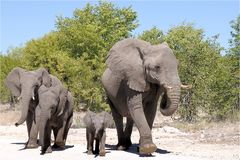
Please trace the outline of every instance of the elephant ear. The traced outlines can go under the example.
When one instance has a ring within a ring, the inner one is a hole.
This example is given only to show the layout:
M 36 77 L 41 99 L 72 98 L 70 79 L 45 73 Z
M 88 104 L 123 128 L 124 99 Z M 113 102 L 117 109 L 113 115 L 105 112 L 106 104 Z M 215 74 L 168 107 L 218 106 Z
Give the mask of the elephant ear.
M 66 88 L 62 87 L 62 89 L 60 86 L 59 98 L 59 102 L 57 110 L 58 116 L 62 115 L 62 114 L 64 111 L 66 105 L 68 94 L 68 90 Z M 58 89 L 59 89 L 59 86 L 54 87 Z
M 62 85 L 62 82 L 56 77 L 50 74 L 51 82 L 51 86 L 53 86 L 53 87 L 58 85 Z
M 96 116 L 97 115 L 93 112 L 89 110 L 88 110 L 86 114 L 83 119 L 84 124 L 85 122 L 86 127 L 92 127 L 93 125 L 92 116 Z
M 66 104 L 67 103 L 68 110 L 71 115 L 73 111 L 74 99 L 70 91 L 68 90 L 67 100 Z
M 26 71 L 25 70 L 19 67 L 17 67 L 13 69 L 7 76 L 5 80 L 5 83 L 6 85 L 10 90 L 12 94 L 13 95 L 17 97 L 19 97 L 21 93 L 21 89 L 20 78 L 22 73 Z
M 146 80 L 145 70 L 143 65 L 144 59 L 144 54 L 148 49 L 151 45 L 144 41 L 130 38 L 120 41 L 113 46 L 109 52 L 108 57 L 106 62 L 108 67 L 112 72 L 112 74 L 114 74 L 119 78 L 127 81 L 128 86 L 132 89 L 141 92 L 147 91 L 149 88 L 149 84 Z
M 36 72 L 42 79 L 42 84 L 46 86 L 46 87 L 50 87 L 51 85 L 51 80 L 50 75 L 46 69 L 44 68 L 38 68 L 40 69 L 36 70 Z

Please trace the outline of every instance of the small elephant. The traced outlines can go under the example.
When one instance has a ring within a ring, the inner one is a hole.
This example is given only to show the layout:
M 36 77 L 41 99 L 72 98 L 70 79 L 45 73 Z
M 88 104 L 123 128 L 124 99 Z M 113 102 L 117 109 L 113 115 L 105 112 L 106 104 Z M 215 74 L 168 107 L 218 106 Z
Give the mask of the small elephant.
M 162 95 L 160 106 L 161 113 L 166 116 L 170 116 L 177 110 L 180 98 L 181 88 L 187 88 L 191 86 L 182 85 L 178 73 L 178 61 L 167 43 L 157 44 L 159 45 L 152 45 L 149 43 L 142 40 L 129 38 L 117 42 L 110 50 L 106 61 L 107 67 L 102 77 L 103 86 L 107 94 L 108 100 L 117 129 L 118 140 L 117 149 L 122 150 L 128 149 L 131 145 L 131 135 L 134 122 L 140 134 L 139 151 L 140 154 L 150 154 L 155 151 L 156 151 L 157 147 L 152 140 L 152 135 L 151 131 L 157 108 L 160 95 Z M 127 123 L 125 129 L 123 127 L 123 117 L 127 117 Z
M 59 85 L 52 87 L 48 88 L 44 86 L 41 86 L 38 91 L 39 97 L 39 107 L 41 112 L 39 118 L 40 121 L 39 124 L 40 140 L 42 145 L 41 150 L 41 154 L 47 153 L 51 153 L 52 152 L 51 143 L 51 130 L 53 130 L 55 140 L 54 143 L 53 147 L 56 148 L 60 149 L 64 149 L 67 137 L 68 132 L 71 126 L 73 117 L 73 98 L 70 92 L 61 85 Z
M 105 147 L 106 133 L 105 129 L 113 124 L 112 116 L 106 112 L 104 111 L 103 111 L 99 113 L 95 113 L 89 110 L 88 111 L 84 117 L 83 120 L 86 125 L 86 130 L 87 148 L 87 153 L 90 154 L 94 154 L 92 153 L 98 154 L 101 156 L 105 156 Z M 95 153 L 93 150 L 93 144 L 95 138 Z M 99 146 L 100 144 L 100 148 Z
M 17 126 L 21 124 L 26 120 L 28 135 L 28 141 L 26 144 L 26 148 L 37 148 L 38 146 L 37 141 L 38 131 L 38 127 L 39 127 L 37 123 L 38 121 L 36 118 L 39 111 L 37 107 L 37 106 L 39 102 L 38 91 L 39 87 L 43 85 L 47 87 L 54 86 L 62 83 L 55 77 L 49 74 L 47 70 L 44 68 L 40 68 L 34 71 L 28 71 L 19 67 L 15 67 L 7 76 L 5 82 L 6 86 L 10 89 L 12 95 L 18 98 L 20 102 L 21 108 L 21 116 L 19 120 L 14 124 Z

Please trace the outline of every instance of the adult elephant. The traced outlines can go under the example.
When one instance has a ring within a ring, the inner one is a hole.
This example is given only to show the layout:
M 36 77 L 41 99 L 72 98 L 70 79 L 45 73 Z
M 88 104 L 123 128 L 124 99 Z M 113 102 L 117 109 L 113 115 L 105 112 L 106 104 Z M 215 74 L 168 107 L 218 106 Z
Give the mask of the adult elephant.
M 37 106 L 39 102 L 38 94 L 38 90 L 41 85 L 45 85 L 47 87 L 61 83 L 57 78 L 49 74 L 46 69 L 42 68 L 40 68 L 34 71 L 28 71 L 23 69 L 19 67 L 15 67 L 7 76 L 5 82 L 6 86 L 11 90 L 12 95 L 16 96 L 20 100 L 21 110 L 21 116 L 19 120 L 14 124 L 17 126 L 21 124 L 26 121 L 28 133 L 28 141 L 26 145 L 26 148 L 37 148 L 38 146 L 37 142 L 38 128 L 37 122 L 39 121 L 37 118 L 37 114 L 39 114 L 39 108 L 37 108 Z
M 132 144 L 130 139 L 132 131 L 133 123 L 135 123 L 140 133 L 139 150 L 139 154 L 149 154 L 155 151 L 157 148 L 152 139 L 151 131 L 156 112 L 158 99 L 162 95 L 160 106 L 160 110 L 163 115 L 168 116 L 172 115 L 178 107 L 180 96 L 180 87 L 188 88 L 181 84 L 177 69 L 178 67 L 178 62 L 169 46 L 165 43 L 157 45 L 152 45 L 149 43 L 141 40 L 128 38 L 118 42 L 110 49 L 106 62 L 107 68 L 103 74 L 102 78 L 102 82 L 107 94 L 112 113 L 117 129 L 118 140 L 117 149 L 122 150 L 127 149 Z M 127 117 L 127 123 L 125 129 L 123 131 L 123 117 Z

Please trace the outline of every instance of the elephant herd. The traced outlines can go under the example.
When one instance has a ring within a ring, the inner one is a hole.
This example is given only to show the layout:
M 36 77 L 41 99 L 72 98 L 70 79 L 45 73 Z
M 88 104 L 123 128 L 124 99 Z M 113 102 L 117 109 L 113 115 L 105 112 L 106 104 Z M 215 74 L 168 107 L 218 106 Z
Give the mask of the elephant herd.
M 66 89 L 58 78 L 48 73 L 46 69 L 42 68 L 34 71 L 28 71 L 18 67 L 15 67 L 7 76 L 6 81 L 6 85 L 14 96 L 18 97 L 20 104 L 22 108 L 21 115 L 20 119 L 15 123 L 16 127 L 26 121 L 28 134 L 28 141 L 25 148 L 38 148 L 37 138 L 39 133 L 40 140 L 39 144 L 41 144 L 42 148 L 42 154 L 52 152 L 51 143 L 51 131 L 53 130 L 55 141 L 52 147 L 59 148 L 64 148 L 68 132 L 71 126 L 73 117 L 73 97 L 70 92 Z
M 95 153 L 99 153 L 101 157 L 105 155 L 105 143 L 106 137 L 105 128 L 109 126 L 111 117 L 113 117 L 117 131 L 118 138 L 118 142 L 116 146 L 116 150 L 126 150 L 132 145 L 131 136 L 134 123 L 140 133 L 139 148 L 139 154 L 150 154 L 156 151 L 157 147 L 153 142 L 151 131 L 156 113 L 159 99 L 160 101 L 160 110 L 163 115 L 170 116 L 177 110 L 180 97 L 181 88 L 187 89 L 191 86 L 181 84 L 178 72 L 178 61 L 167 43 L 153 45 L 142 40 L 127 38 L 116 43 L 110 50 L 106 62 L 107 67 L 102 76 L 102 84 L 107 96 L 107 102 L 111 109 L 112 116 L 105 112 L 97 113 L 88 111 L 83 120 L 86 125 L 87 153 L 92 155 L 93 151 L 93 142 L 95 139 Z M 48 73 L 46 69 L 42 68 L 32 71 L 28 71 L 16 66 L 7 76 L 5 81 L 6 85 L 14 96 L 18 97 L 21 107 L 21 118 L 15 123 L 16 127 L 26 121 L 28 134 L 28 140 L 26 144 L 26 148 L 36 148 L 41 145 L 41 154 L 52 152 L 52 148 L 64 149 L 68 132 L 71 126 L 73 119 L 73 97 L 58 78 Z M 54 137 L 54 143 L 51 147 L 51 131 L 53 131 Z M 127 117 L 126 127 L 123 127 L 123 117 Z M 39 134 L 39 143 L 37 140 Z

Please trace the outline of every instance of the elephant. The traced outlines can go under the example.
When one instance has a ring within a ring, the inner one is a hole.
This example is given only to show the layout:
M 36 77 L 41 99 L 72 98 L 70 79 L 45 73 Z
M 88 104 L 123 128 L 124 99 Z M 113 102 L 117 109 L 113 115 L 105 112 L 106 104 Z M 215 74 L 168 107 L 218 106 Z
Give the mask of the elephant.
M 131 38 L 127 38 L 116 43 L 109 51 L 106 62 L 107 67 L 102 76 L 102 83 L 106 93 L 108 102 L 110 106 L 117 130 L 118 139 L 117 150 L 127 150 L 132 144 L 131 135 L 134 122 L 140 134 L 139 147 L 139 154 L 150 154 L 156 151 L 157 147 L 153 142 L 151 131 L 159 100 L 161 96 L 160 110 L 163 115 L 168 116 L 172 115 L 177 110 L 180 97 L 181 88 L 189 88 L 190 86 L 181 84 L 178 72 L 178 61 L 170 48 L 166 42 L 156 45 L 152 45 L 145 41 Z M 123 117 L 127 117 L 126 127 L 123 130 Z
M 14 124 L 17 126 L 21 124 L 26 120 L 28 135 L 28 140 L 26 144 L 26 148 L 37 148 L 38 146 L 37 140 L 38 132 L 38 127 L 37 123 L 38 121 L 37 116 L 39 113 L 39 108 L 37 108 L 37 106 L 39 102 L 38 91 L 39 87 L 43 85 L 47 87 L 54 86 L 62 83 L 54 76 L 49 74 L 45 68 L 40 68 L 34 71 L 28 71 L 19 67 L 15 67 L 7 76 L 5 80 L 6 87 L 7 86 L 10 90 L 12 95 L 16 97 L 17 97 L 20 102 L 21 108 L 21 116 L 19 120 Z
M 88 110 L 86 114 L 83 119 L 83 120 L 86 125 L 86 130 L 87 148 L 87 153 L 90 154 L 94 154 L 92 153 L 98 154 L 101 156 L 105 156 L 105 149 L 106 133 L 105 129 L 113 124 L 112 116 L 108 113 L 104 111 L 103 111 L 99 113 L 95 113 L 89 110 Z M 95 138 L 95 153 L 93 150 L 93 144 Z M 100 148 L 99 146 L 100 144 Z
M 67 137 L 68 132 L 71 126 L 73 119 L 73 97 L 69 91 L 61 85 L 58 85 L 51 87 L 48 88 L 43 85 L 39 88 L 38 92 L 39 96 L 39 106 L 41 113 L 40 111 L 39 118 L 40 122 L 39 123 L 39 130 L 41 145 L 42 143 L 41 150 L 41 154 L 50 153 L 52 152 L 52 148 L 64 149 Z M 54 144 L 51 148 L 51 132 L 53 130 L 54 136 L 55 142 L 54 140 Z

